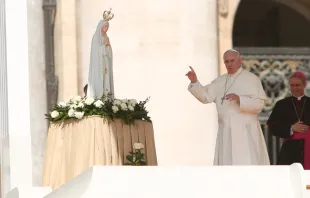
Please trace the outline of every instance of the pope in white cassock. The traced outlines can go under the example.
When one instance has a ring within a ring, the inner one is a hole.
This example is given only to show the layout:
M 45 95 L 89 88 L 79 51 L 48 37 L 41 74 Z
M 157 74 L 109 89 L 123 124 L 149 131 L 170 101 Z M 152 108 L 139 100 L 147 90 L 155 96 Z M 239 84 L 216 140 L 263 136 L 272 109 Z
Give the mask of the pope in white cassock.
M 262 109 L 267 98 L 263 89 L 260 79 L 254 74 L 243 69 L 241 66 L 242 61 L 239 52 L 235 50 L 227 50 L 223 56 L 225 65 L 227 70 L 227 74 L 221 75 L 206 86 L 202 86 L 198 80 L 195 72 L 191 66 L 191 70 L 186 74 L 191 82 L 188 88 L 191 94 L 204 104 L 215 102 L 218 114 L 218 130 L 214 160 L 214 165 L 269 165 L 270 163 L 265 141 L 263 135 L 258 118 L 258 114 Z
M 103 96 L 108 96 L 113 99 L 114 97 L 114 92 L 113 69 L 113 57 L 111 45 L 108 37 L 107 32 L 109 28 L 109 21 L 115 16 L 111 12 L 111 10 L 107 11 L 104 11 L 103 16 L 103 20 L 100 20 L 98 24 L 95 32 L 93 36 L 91 45 L 90 62 L 89 68 L 88 79 L 87 97 L 97 98 L 101 98 Z

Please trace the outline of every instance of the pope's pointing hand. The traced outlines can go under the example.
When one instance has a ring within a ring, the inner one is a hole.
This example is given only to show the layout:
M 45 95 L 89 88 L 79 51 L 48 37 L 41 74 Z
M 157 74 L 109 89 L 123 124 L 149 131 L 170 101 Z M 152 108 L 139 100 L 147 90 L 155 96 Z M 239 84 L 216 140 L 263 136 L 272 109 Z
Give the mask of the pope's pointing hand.
M 189 71 L 186 75 L 189 79 L 191 82 L 192 83 L 196 83 L 198 79 L 197 78 L 196 74 L 194 70 L 190 65 L 189 67 L 191 71 Z

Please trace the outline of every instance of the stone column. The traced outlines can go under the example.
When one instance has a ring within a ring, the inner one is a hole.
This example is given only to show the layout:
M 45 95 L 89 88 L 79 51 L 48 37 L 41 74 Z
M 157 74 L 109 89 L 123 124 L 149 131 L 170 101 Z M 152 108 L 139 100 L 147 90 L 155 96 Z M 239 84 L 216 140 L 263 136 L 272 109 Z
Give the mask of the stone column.
M 42 182 L 43 165 L 47 132 L 48 123 L 44 116 L 45 113 L 47 113 L 47 92 L 45 70 L 45 54 L 43 12 L 42 6 L 43 0 L 32 0 L 28 2 L 28 49 L 29 65 L 30 89 L 29 87 L 30 95 L 30 110 L 31 108 L 30 116 L 32 148 L 32 157 L 33 179 L 32 184 L 35 186 L 41 186 Z
M 15 187 L 32 187 L 32 175 L 30 121 L 30 103 L 29 99 L 30 95 L 29 78 L 28 50 L 27 11 L 27 0 L 11 0 L 5 1 L 1 0 L 0 9 L 1 16 L 0 21 L 1 26 L 0 40 L 1 68 L 0 72 L 1 78 L 0 92 L 1 115 L 0 119 L 2 142 L 1 140 L 2 154 L 2 180 L 4 184 L 4 193 Z
M 76 35 L 76 21 L 75 4 L 76 0 L 57 0 L 56 6 L 57 4 L 55 23 L 55 28 L 54 32 L 55 36 L 55 65 L 56 73 L 59 78 L 59 93 L 58 100 L 61 101 L 65 100 L 66 101 L 71 98 L 78 94 L 77 56 Z
M 195 4 L 189 0 L 178 0 L 166 1 L 162 0 L 152 1 L 141 1 L 133 7 L 131 2 L 127 0 L 114 1 L 110 0 L 93 0 L 91 4 L 86 0 L 80 0 L 77 6 L 79 19 L 78 23 L 79 36 L 78 45 L 81 64 L 88 69 L 91 39 L 104 10 L 111 8 L 115 16 L 110 23 L 110 29 L 108 33 L 113 50 L 115 90 L 116 97 L 123 98 L 135 98 L 139 100 L 143 100 L 150 96 L 150 101 L 147 107 L 153 120 L 156 146 L 159 165 L 211 165 L 213 161 L 214 149 L 217 126 L 215 104 L 204 105 L 197 101 L 186 89 L 190 82 L 185 75 L 188 71 L 189 64 L 195 69 L 202 84 L 209 83 L 218 76 L 218 56 L 217 47 L 216 0 L 195 0 Z M 84 83 L 87 76 L 84 71 Z
M 9 177 L 4 177 L 4 173 L 7 173 L 7 169 L 8 167 L 4 165 L 4 161 L 8 162 L 4 158 L 4 144 L 7 143 L 3 140 L 8 137 L 8 100 L 7 93 L 8 95 L 7 86 L 7 73 L 6 62 L 7 64 L 6 57 L 6 39 L 5 18 L 6 20 L 5 13 L 5 3 L 4 1 L 0 1 L 0 127 L 1 145 L 0 150 L 1 148 L 1 173 L 0 171 L 1 177 L 0 176 L 1 182 L 1 197 L 4 197 L 4 192 L 8 192 L 10 183 Z M 6 178 L 6 182 L 4 179 Z
M 219 56 L 220 74 L 228 73 L 227 72 L 223 59 L 223 55 L 225 51 L 234 47 L 233 44 L 233 34 L 234 18 L 240 2 L 240 0 L 228 0 L 230 1 L 224 0 L 220 0 L 219 3 L 217 12 L 217 16 L 219 36 L 218 44 L 219 46 Z
M 8 134 L 8 110 L 7 91 L 7 79 L 6 58 L 6 39 L 5 18 L 6 20 L 5 13 L 5 3 L 4 1 L 0 1 L 0 94 L 0 124 L 0 133 L 1 139 L 6 138 Z

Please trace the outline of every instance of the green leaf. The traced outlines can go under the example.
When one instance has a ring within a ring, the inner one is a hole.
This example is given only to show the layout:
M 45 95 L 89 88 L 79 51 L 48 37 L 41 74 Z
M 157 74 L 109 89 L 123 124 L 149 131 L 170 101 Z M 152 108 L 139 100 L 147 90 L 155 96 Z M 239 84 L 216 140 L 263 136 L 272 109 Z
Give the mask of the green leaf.
M 134 161 L 133 160 L 133 156 L 127 155 L 126 158 L 127 160 L 133 163 Z

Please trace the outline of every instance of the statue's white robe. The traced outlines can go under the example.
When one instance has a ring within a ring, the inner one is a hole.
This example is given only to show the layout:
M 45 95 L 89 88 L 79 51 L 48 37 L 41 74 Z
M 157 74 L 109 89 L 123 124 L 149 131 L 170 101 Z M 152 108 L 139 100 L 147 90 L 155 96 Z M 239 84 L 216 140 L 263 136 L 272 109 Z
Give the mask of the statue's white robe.
M 105 47 L 105 41 L 109 37 L 101 35 L 101 30 L 104 24 L 109 22 L 101 19 L 98 24 L 94 35 L 93 36 L 91 44 L 90 61 L 88 76 L 88 82 L 87 97 L 98 99 L 104 96 L 109 96 L 112 100 L 115 94 L 114 91 L 113 67 L 113 56 L 112 49 L 111 45 Z
M 222 75 L 213 81 L 209 85 L 203 86 L 198 82 L 189 85 L 188 89 L 192 95 L 196 97 L 201 102 L 205 104 L 215 102 L 216 104 L 218 115 L 218 130 L 214 160 L 214 165 L 269 165 L 270 163 L 267 150 L 266 145 L 258 117 L 258 114 L 262 109 L 267 98 L 259 78 L 253 74 L 241 68 L 233 75 L 229 75 L 228 77 L 226 89 L 232 84 L 227 93 L 225 94 L 234 93 L 240 96 L 240 105 L 233 101 L 224 100 L 223 104 L 221 104 L 224 93 L 226 79 L 228 74 Z M 233 84 L 232 83 L 236 77 L 237 78 Z

